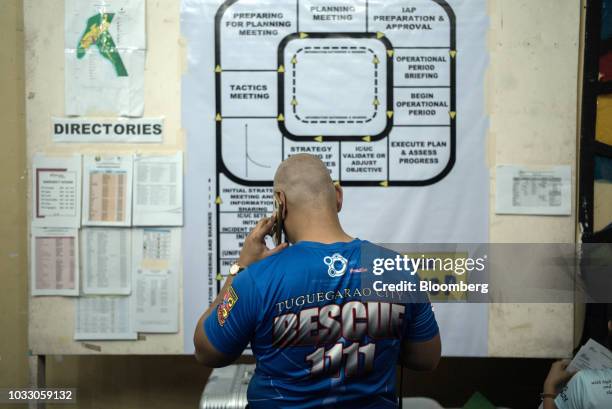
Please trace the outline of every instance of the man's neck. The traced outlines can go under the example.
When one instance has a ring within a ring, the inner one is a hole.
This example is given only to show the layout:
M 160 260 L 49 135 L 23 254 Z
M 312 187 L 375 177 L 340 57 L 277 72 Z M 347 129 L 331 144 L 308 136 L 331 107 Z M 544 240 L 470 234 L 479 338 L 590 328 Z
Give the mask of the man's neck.
M 339 224 L 336 226 L 323 226 L 318 228 L 315 226 L 311 226 L 295 233 L 291 238 L 294 243 L 302 241 L 319 242 L 317 243 L 329 244 L 339 242 L 350 242 L 354 240 L 354 238 L 344 232 L 344 231 Z
M 303 242 L 301 241 L 315 242 L 325 244 L 329 244 L 341 242 L 350 242 L 354 240 L 354 238 L 346 234 L 340 235 L 318 235 L 315 234 L 311 235 L 305 235 L 297 237 L 294 243 Z

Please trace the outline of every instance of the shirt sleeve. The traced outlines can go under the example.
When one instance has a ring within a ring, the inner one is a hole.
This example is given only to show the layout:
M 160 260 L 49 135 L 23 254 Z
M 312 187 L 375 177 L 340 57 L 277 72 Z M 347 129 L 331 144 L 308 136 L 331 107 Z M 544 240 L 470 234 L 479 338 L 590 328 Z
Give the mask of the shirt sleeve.
M 572 378 L 555 399 L 555 404 L 558 409 L 579 409 L 585 407 L 583 400 L 584 387 L 582 370 L 572 377 Z
M 433 312 L 433 308 L 430 302 L 422 300 L 420 302 L 408 304 L 409 312 L 406 317 L 407 321 L 404 332 L 404 339 L 420 342 L 429 340 L 435 337 L 439 332 L 438 326 Z
M 204 323 L 204 330 L 211 344 L 219 351 L 230 356 L 239 355 L 246 347 L 253 337 L 257 325 L 260 300 L 259 294 L 251 275 L 251 271 L 246 269 L 236 276 L 231 286 L 227 288 L 219 305 L 207 318 Z

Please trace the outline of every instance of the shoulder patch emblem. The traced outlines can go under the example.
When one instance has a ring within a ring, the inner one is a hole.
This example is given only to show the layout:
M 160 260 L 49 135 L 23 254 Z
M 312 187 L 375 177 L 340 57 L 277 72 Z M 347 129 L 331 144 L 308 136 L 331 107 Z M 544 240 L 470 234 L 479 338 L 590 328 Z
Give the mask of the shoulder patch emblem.
M 223 326 L 232 309 L 236 303 L 238 299 L 237 295 L 232 286 L 230 286 L 226 291 L 221 302 L 217 308 L 217 315 L 218 321 L 220 326 Z

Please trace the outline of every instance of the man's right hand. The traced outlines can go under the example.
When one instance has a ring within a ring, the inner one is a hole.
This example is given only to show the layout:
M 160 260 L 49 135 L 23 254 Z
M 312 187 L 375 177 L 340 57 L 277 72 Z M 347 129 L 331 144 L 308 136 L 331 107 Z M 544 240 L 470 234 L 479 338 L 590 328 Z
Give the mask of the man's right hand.
M 275 216 L 270 217 L 265 217 L 260 220 L 245 239 L 237 264 L 242 267 L 246 267 L 253 263 L 279 252 L 289 245 L 286 243 L 282 243 L 270 250 L 266 245 L 265 240 L 266 235 L 269 235 L 274 225 Z

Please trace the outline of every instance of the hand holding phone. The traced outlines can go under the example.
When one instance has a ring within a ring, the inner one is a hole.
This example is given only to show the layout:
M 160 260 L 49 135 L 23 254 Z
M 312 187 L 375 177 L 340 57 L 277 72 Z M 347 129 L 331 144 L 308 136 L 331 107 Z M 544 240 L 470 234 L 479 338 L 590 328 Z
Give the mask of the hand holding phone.
M 281 243 L 272 249 L 268 248 L 265 240 L 266 236 L 273 235 L 272 230 L 275 224 L 275 220 L 271 217 L 263 217 L 251 231 L 246 238 L 244 242 L 238 259 L 236 263 L 241 267 L 246 268 L 251 264 L 278 252 L 287 247 L 287 243 Z

